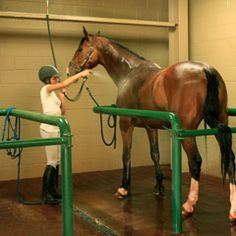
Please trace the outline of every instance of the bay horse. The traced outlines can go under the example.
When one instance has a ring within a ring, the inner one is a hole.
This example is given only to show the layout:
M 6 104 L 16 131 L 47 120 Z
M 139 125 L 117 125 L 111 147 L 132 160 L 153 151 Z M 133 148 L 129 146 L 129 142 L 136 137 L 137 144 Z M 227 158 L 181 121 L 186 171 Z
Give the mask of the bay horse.
M 198 62 L 182 62 L 175 64 L 163 69 L 156 64 L 141 57 L 127 48 L 108 38 L 100 36 L 100 33 L 94 35 L 90 34 L 83 28 L 83 37 L 69 65 L 69 70 L 70 74 L 74 74 L 83 69 L 91 69 L 95 67 L 99 64 L 104 67 L 114 82 L 118 89 L 118 93 L 116 103 L 118 108 L 142 109 L 173 112 L 179 117 L 182 129 L 187 130 L 197 129 L 202 119 L 212 128 L 218 128 L 219 132 L 216 136 L 221 152 L 221 167 L 223 182 L 228 174 L 229 179 L 230 199 L 231 206 L 229 213 L 229 219 L 232 223 L 236 223 L 236 195 L 234 154 L 232 150 L 232 134 L 228 125 L 227 102 L 227 92 L 225 84 L 219 72 L 214 68 L 206 64 Z M 146 129 L 147 134 L 149 141 L 151 158 L 154 163 L 156 179 L 156 184 L 154 189 L 154 193 L 160 195 L 164 194 L 163 175 L 159 162 L 159 158 L 157 130 L 170 125 L 165 122 L 160 120 L 156 120 L 126 117 L 120 117 L 119 125 L 123 142 L 123 176 L 121 185 L 117 190 L 116 194 L 118 198 L 124 198 L 130 193 L 131 177 L 131 157 L 132 135 L 134 127 L 142 127 Z M 202 159 L 197 146 L 195 137 L 185 137 L 182 143 L 183 148 L 187 155 L 189 168 L 191 176 L 188 196 L 182 207 L 182 212 L 183 216 L 190 216 L 194 211 L 194 206 L 197 202 L 199 193 L 199 183 Z

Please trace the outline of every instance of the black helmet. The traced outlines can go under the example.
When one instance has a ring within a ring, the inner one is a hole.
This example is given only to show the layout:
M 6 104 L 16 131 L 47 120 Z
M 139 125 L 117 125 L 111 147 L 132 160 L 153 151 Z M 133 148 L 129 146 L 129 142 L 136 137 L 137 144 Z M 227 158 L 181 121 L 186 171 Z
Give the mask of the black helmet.
M 42 82 L 45 82 L 45 80 L 50 78 L 54 76 L 56 76 L 60 77 L 60 75 L 57 69 L 52 65 L 45 65 L 43 66 L 39 69 L 39 70 L 38 74 L 39 78 Z

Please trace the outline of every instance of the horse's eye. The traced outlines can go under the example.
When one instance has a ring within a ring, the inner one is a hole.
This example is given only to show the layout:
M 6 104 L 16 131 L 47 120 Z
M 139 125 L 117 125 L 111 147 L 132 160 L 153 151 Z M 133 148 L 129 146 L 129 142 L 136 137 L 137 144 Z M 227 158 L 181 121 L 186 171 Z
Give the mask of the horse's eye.
M 78 52 L 81 52 L 82 51 L 82 47 L 79 47 L 78 50 Z

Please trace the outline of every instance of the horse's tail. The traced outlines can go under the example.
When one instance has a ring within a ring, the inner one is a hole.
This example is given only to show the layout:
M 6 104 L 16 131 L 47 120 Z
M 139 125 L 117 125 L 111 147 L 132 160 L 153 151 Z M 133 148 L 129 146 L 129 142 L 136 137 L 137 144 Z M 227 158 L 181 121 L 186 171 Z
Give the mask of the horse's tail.
M 219 81 L 217 72 L 212 68 L 203 68 L 207 79 L 207 93 L 204 111 L 204 119 L 207 124 L 212 128 L 218 128 L 219 132 L 216 136 L 220 146 L 221 156 L 221 170 L 224 184 L 227 172 L 229 175 L 230 182 L 235 183 L 235 168 L 232 164 L 232 160 L 234 160 L 234 155 L 232 151 L 232 134 L 231 130 L 228 125 L 220 121 L 220 114 L 222 113 L 221 109 L 226 109 L 225 107 L 221 108 L 221 105 L 219 99 Z

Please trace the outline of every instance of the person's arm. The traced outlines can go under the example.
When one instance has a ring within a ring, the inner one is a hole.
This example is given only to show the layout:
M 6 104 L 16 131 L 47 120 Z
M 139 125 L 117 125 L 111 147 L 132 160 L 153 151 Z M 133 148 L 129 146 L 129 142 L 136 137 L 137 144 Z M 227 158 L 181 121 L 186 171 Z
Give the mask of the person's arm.
M 60 110 L 61 108 L 61 114 L 64 115 L 65 115 L 66 110 L 65 103 L 65 97 L 64 92 L 65 94 L 65 89 L 64 88 L 60 90 L 60 94 L 59 95 L 61 103 Z
M 88 70 L 85 70 L 74 75 L 61 82 L 55 84 L 51 84 L 48 86 L 47 87 L 47 92 L 49 92 L 65 88 L 76 81 L 80 78 L 86 77 L 92 74 L 92 71 L 87 69 Z

